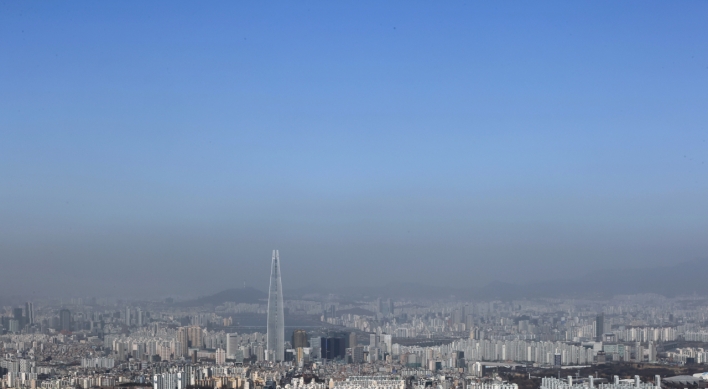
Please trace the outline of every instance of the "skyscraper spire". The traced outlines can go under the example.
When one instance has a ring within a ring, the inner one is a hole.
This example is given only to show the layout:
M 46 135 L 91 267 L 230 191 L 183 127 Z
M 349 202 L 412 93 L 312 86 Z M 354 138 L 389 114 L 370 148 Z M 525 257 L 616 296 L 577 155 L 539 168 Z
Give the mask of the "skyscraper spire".
M 267 318 L 267 359 L 273 361 L 284 361 L 284 314 L 282 289 L 279 254 L 278 250 L 273 250 L 269 292 Z

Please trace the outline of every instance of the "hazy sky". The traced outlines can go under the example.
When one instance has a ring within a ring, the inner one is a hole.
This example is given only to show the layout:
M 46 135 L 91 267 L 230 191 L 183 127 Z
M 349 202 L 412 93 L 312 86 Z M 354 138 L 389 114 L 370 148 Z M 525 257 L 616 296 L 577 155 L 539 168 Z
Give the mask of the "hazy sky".
M 284 288 L 418 282 L 439 285 L 482 285 L 494 280 L 521 282 L 584 274 L 594 269 L 664 265 L 708 256 L 708 2 L 587 1 L 539 2 L 305 2 L 7 2 L 0 2 L 0 293 L 68 295 L 203 294 L 246 283 L 266 289 L 272 248 L 280 248 Z

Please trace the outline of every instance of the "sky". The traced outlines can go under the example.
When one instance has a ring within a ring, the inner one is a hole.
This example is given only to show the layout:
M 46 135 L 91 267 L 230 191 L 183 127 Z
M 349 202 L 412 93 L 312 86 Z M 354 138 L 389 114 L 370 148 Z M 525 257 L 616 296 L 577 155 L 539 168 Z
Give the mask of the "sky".
M 272 249 L 280 249 L 284 289 L 362 287 L 401 283 L 471 287 L 496 281 L 520 283 L 581 276 L 599 269 L 625 269 L 662 266 L 708 257 L 708 30 L 706 2 L 599 1 L 493 2 L 352 1 L 234 2 L 146 2 L 137 1 L 3 2 L 0 10 L 0 293 L 42 296 L 197 296 L 245 284 L 266 290 Z

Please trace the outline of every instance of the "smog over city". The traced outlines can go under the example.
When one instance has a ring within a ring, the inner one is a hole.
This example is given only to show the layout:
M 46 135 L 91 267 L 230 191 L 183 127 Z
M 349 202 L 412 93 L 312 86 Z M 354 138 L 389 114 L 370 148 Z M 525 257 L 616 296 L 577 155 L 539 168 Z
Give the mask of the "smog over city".
M 706 388 L 708 380 L 708 70 L 708 2 L 505 1 L 493 2 L 254 2 L 120 1 L 32 2 L 1 1 L 0 16 L 0 389 L 126 388 L 183 389 L 629 389 Z

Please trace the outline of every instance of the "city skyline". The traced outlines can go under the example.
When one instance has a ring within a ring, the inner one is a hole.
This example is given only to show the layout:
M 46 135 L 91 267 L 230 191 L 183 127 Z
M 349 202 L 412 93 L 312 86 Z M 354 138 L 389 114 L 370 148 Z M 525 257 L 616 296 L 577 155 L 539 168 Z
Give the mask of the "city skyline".
M 708 0 L 686 2 L 581 0 L 467 2 L 355 1 L 259 2 L 117 1 L 23 2 L 0 1 L 0 246 L 0 389 L 708 389 L 708 282 Z

